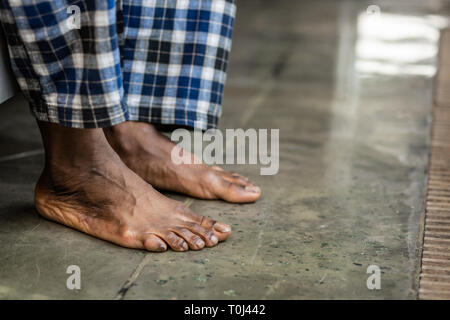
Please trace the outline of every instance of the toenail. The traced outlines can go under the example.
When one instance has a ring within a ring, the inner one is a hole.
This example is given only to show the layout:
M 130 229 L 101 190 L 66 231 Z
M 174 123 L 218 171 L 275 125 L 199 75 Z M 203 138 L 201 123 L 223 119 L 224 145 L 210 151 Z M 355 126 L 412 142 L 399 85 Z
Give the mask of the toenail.
M 210 238 L 210 239 L 213 243 L 217 243 L 218 242 L 218 238 L 213 234 Z
M 259 193 L 261 191 L 259 187 L 255 186 L 245 186 L 245 191 L 255 193 Z
M 185 250 L 189 249 L 188 248 L 188 246 L 186 242 L 183 242 L 182 244 L 182 248 Z
M 204 245 L 204 241 L 199 238 L 195 239 L 194 243 L 199 247 L 205 246 Z

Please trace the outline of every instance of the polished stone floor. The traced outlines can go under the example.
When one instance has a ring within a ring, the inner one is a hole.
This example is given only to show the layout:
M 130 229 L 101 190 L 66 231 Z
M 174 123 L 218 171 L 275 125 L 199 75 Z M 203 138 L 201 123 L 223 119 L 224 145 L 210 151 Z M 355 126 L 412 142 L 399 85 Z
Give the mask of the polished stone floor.
M 275 128 L 280 130 L 280 170 L 275 176 L 261 176 L 258 165 L 229 165 L 224 167 L 248 176 L 263 188 L 263 197 L 254 204 L 229 204 L 217 201 L 204 201 L 171 195 L 187 203 L 194 211 L 230 223 L 234 231 L 229 240 L 215 248 L 195 252 L 154 254 L 118 247 L 40 218 L 33 209 L 33 188 L 43 163 L 42 147 L 35 124 L 22 97 L 17 96 L 0 107 L 0 298 L 53 299 L 410 299 L 416 298 L 417 252 L 427 167 L 430 110 L 440 27 L 447 27 L 450 6 L 443 1 L 395 0 L 377 1 L 378 8 L 365 1 L 338 1 L 240 0 L 225 98 L 221 128 Z M 66 268 L 75 264 L 81 269 L 81 290 L 68 290 Z M 381 271 L 381 289 L 372 291 L 367 288 L 367 267 L 377 265 Z

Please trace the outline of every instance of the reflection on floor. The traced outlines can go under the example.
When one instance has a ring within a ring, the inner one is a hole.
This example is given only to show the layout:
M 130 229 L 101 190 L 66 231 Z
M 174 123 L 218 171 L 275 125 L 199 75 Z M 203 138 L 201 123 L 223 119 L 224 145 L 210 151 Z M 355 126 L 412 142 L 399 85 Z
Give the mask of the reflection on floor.
M 39 218 L 33 210 L 33 186 L 42 166 L 41 146 L 34 123 L 22 98 L 17 97 L 0 107 L 0 283 L 0 298 L 135 299 L 207 299 L 400 298 L 415 298 L 417 290 L 417 251 L 426 176 L 430 108 L 439 30 L 447 25 L 446 13 L 450 13 L 443 1 L 380 1 L 379 7 L 358 1 L 290 1 L 248 0 L 239 2 L 239 6 L 221 128 L 280 128 L 280 172 L 274 176 L 260 176 L 258 165 L 235 165 L 227 168 L 249 176 L 263 188 L 263 197 L 256 204 L 240 205 L 175 197 L 188 203 L 195 212 L 214 217 L 232 224 L 234 232 L 230 239 L 216 248 L 198 252 L 153 254 L 121 248 Z M 81 268 L 82 290 L 67 290 L 66 284 L 68 265 L 77 265 Z M 381 271 L 381 290 L 367 289 L 367 267 L 377 265 Z

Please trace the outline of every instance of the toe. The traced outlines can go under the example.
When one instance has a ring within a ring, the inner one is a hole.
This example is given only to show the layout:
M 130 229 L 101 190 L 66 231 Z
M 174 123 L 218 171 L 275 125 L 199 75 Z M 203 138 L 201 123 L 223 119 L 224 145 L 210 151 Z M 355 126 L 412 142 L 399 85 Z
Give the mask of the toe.
M 219 240 L 219 241 L 223 241 L 227 239 L 231 233 L 231 228 L 230 226 L 226 224 L 221 222 L 217 222 L 209 218 L 205 217 L 204 218 L 202 222 L 202 226 L 208 229 L 211 229 Z
M 232 173 L 224 171 L 219 173 L 223 179 L 224 179 L 230 182 L 244 186 L 254 186 L 249 180 L 242 176 L 236 173 Z
M 191 211 L 188 207 L 183 207 L 183 214 L 188 218 L 187 221 L 189 221 L 188 228 L 193 232 L 201 237 L 206 242 L 206 246 L 211 247 L 218 243 L 215 239 L 210 239 L 210 231 L 214 232 L 213 233 L 219 241 L 224 241 L 231 233 L 231 227 L 226 224 L 221 222 L 217 222 L 207 217 L 197 215 Z
M 187 243 L 190 249 L 194 250 L 198 250 L 202 249 L 205 245 L 205 243 L 201 238 L 201 237 L 184 228 L 178 228 L 174 230 L 174 232 L 184 239 Z
M 224 179 L 230 182 L 231 182 L 242 185 L 243 186 L 255 186 L 249 179 L 237 173 L 233 172 L 229 172 L 219 168 L 220 170 L 216 173 L 218 174 Z
M 249 180 L 247 178 L 236 173 L 232 173 L 231 175 L 234 180 L 235 181 L 247 186 L 254 186 L 254 184 Z
M 215 246 L 219 241 L 219 239 L 215 233 L 213 231 L 203 227 L 198 224 L 194 223 L 189 223 L 187 227 L 191 232 L 196 234 L 202 238 L 206 246 L 209 247 Z
M 219 197 L 226 201 L 236 203 L 248 203 L 256 201 L 261 195 L 261 191 L 259 187 L 252 185 L 243 185 L 232 182 L 225 179 L 221 179 L 218 186 L 216 188 L 216 192 Z
M 185 240 L 178 236 L 173 232 L 168 232 L 163 238 L 171 248 L 172 250 L 177 251 L 186 251 L 190 248 L 189 247 Z
M 162 252 L 167 250 L 167 246 L 165 242 L 157 236 L 153 234 L 149 234 L 144 241 L 144 248 L 149 251 L 156 252 Z

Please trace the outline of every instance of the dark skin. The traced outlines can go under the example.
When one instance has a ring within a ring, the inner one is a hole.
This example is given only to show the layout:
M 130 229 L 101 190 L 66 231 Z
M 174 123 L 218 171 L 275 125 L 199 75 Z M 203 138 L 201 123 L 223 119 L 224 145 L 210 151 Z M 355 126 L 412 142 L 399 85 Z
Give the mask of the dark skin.
M 107 138 L 113 148 L 128 167 L 153 186 L 158 188 L 177 192 L 201 199 L 219 199 L 235 203 L 245 203 L 257 201 L 261 194 L 260 189 L 243 176 L 225 171 L 217 166 L 211 167 L 204 164 L 194 164 L 193 160 L 188 164 L 174 164 L 171 160 L 171 152 L 175 144 L 155 129 L 151 124 L 139 122 L 124 122 L 104 130 Z M 189 158 L 193 158 L 192 154 L 188 153 Z
M 231 234 L 231 228 L 227 224 L 215 221 L 207 217 L 197 215 L 180 202 L 167 198 L 152 187 L 151 183 L 160 188 L 176 191 L 207 199 L 223 199 L 234 202 L 248 202 L 255 201 L 261 193 L 248 191 L 252 187 L 246 179 L 203 165 L 189 165 L 181 171 L 173 167 L 170 158 L 170 154 L 165 151 L 174 146 L 169 140 L 162 136 L 150 125 L 145 124 L 151 130 L 140 130 L 128 122 L 104 131 L 100 129 L 73 129 L 54 124 L 38 121 L 45 148 L 46 158 L 45 168 L 36 186 L 35 201 L 37 211 L 46 218 L 79 230 L 96 237 L 125 247 L 143 249 L 150 251 L 165 251 L 169 247 L 176 251 L 196 250 L 217 245 L 219 241 L 223 241 Z M 138 139 L 143 139 L 148 133 L 145 145 Z

